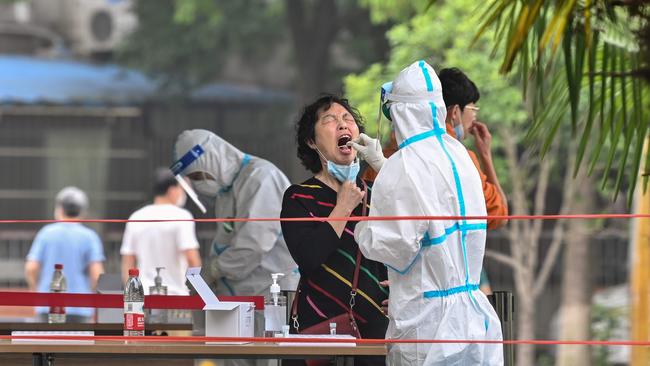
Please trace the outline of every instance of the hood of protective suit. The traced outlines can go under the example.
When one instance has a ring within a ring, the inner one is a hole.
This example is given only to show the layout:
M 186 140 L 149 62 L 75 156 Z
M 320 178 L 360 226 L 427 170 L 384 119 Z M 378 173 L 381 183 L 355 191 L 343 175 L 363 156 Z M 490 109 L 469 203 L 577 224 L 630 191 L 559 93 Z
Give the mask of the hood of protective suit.
M 177 160 L 196 145 L 200 145 L 205 152 L 197 159 L 183 170 L 181 174 L 185 175 L 196 172 L 206 172 L 213 176 L 220 188 L 224 189 L 230 186 L 241 169 L 241 164 L 244 158 L 245 154 L 241 151 L 226 141 L 210 131 L 199 129 L 183 131 L 177 138 L 174 149 L 174 160 Z
M 389 111 L 392 119 L 398 145 L 402 145 L 406 141 L 431 132 L 432 128 L 445 130 L 446 109 L 442 94 L 441 84 L 432 67 L 422 60 L 411 65 L 402 71 L 392 83 L 392 93 L 387 96 L 389 103 Z M 432 106 L 435 106 L 435 113 L 432 113 Z

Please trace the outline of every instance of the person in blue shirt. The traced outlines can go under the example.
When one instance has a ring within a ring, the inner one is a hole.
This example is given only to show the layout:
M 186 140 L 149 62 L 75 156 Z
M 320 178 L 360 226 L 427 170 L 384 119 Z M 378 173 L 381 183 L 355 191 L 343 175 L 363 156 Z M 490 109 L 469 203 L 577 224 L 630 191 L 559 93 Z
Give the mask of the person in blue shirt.
M 63 264 L 63 274 L 67 280 L 67 293 L 91 293 L 95 289 L 99 275 L 104 272 L 103 263 L 105 259 L 102 243 L 95 231 L 79 223 L 65 221 L 80 219 L 88 208 L 88 198 L 83 191 L 75 187 L 66 187 L 56 195 L 54 217 L 61 222 L 46 225 L 37 233 L 27 257 L 25 268 L 25 275 L 30 291 L 49 292 L 51 282 L 55 264 Z M 87 322 L 91 320 L 93 315 L 93 308 L 67 307 L 66 312 L 68 322 Z M 49 307 L 36 307 L 37 318 L 46 322 Z

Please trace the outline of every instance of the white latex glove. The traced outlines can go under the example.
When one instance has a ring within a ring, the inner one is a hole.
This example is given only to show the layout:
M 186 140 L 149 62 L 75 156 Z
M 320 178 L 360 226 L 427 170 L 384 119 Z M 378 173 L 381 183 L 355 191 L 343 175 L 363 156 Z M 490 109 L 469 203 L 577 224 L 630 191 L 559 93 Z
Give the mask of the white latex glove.
M 361 133 L 358 138 L 348 142 L 347 146 L 354 148 L 358 153 L 359 157 L 364 160 L 378 173 L 386 160 L 383 154 L 381 144 L 378 139 L 374 139 L 363 133 Z

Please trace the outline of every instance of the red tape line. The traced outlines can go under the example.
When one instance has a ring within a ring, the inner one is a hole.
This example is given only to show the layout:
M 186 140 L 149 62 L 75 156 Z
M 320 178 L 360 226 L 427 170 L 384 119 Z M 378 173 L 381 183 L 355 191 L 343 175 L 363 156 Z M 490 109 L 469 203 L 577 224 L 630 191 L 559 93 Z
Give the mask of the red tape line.
M 139 222 L 211 222 L 215 223 L 230 222 L 266 222 L 270 221 L 291 222 L 301 222 L 348 221 L 391 221 L 414 220 L 424 220 L 422 221 L 434 220 L 438 221 L 443 220 L 455 221 L 460 220 L 485 220 L 489 219 L 506 220 L 549 220 L 572 219 L 621 219 L 650 218 L 650 214 L 574 214 L 570 215 L 509 215 L 479 216 L 375 216 L 371 217 L 365 216 L 335 217 L 311 217 L 289 218 L 223 218 L 201 219 L 149 220 L 102 219 L 89 219 L 67 220 L 65 222 L 92 223 L 116 223 Z M 12 224 L 35 223 L 41 224 L 61 222 L 60 220 L 46 219 L 48 220 L 33 220 L 0 220 L 0 224 Z
M 297 343 L 351 343 L 351 339 L 331 338 L 280 338 L 234 337 L 176 336 L 147 336 L 143 337 L 121 336 L 68 336 L 46 335 L 22 335 L 18 336 L 0 336 L 0 339 L 17 339 L 68 340 L 86 340 L 122 342 L 127 341 L 149 342 L 154 343 L 158 342 L 169 343 L 173 342 L 186 343 L 221 342 L 241 342 L 264 343 L 270 342 Z M 452 339 L 437 340 L 395 339 L 356 339 L 352 342 L 359 344 L 453 344 L 504 344 L 521 345 L 525 344 L 534 345 L 580 345 L 603 346 L 650 346 L 650 341 L 633 341 L 629 340 L 619 341 L 583 341 L 579 340 L 573 341 L 543 340 L 474 340 Z
M 123 308 L 123 295 L 119 294 L 96 294 L 62 293 L 20 292 L 8 292 L 0 292 L 0 306 L 55 306 L 78 307 L 109 308 Z M 144 307 L 151 309 L 177 309 L 200 310 L 206 305 L 199 295 L 192 296 L 164 295 L 146 295 Z M 219 301 L 254 302 L 256 310 L 264 310 L 264 298 L 261 296 L 218 296 Z

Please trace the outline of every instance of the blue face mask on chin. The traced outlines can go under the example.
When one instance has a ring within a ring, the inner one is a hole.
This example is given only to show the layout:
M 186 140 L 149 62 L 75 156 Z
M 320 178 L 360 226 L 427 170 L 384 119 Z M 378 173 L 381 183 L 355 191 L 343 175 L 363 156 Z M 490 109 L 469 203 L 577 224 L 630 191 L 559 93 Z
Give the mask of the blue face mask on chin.
M 327 160 L 327 167 L 329 174 L 336 178 L 339 182 L 352 181 L 352 182 L 356 181 L 357 176 L 360 170 L 360 165 L 357 158 L 354 162 L 349 165 L 340 165 Z
M 327 167 L 328 173 L 336 179 L 341 183 L 346 181 L 350 181 L 355 182 L 358 174 L 360 170 L 359 160 L 357 159 L 349 165 L 343 165 L 337 164 L 325 158 L 325 157 L 320 151 L 317 147 L 314 148 L 320 157 L 327 162 Z
M 456 135 L 457 140 L 462 141 L 464 136 L 464 129 L 462 123 L 459 123 L 459 124 L 453 127 L 453 129 Z

